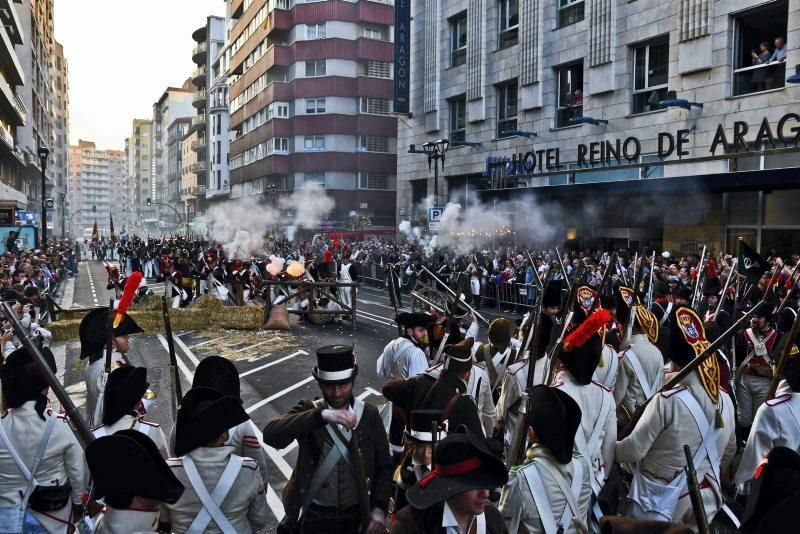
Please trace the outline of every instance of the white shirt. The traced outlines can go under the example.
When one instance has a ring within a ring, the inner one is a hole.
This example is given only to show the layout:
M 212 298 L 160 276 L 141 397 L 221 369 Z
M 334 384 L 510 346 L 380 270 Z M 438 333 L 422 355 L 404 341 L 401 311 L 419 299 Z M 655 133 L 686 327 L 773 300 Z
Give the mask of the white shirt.
M 445 501 L 442 519 L 442 527 L 447 534 L 462 534 L 462 531 L 447 501 Z M 472 524 L 478 516 L 473 516 L 464 532 L 469 532 Z M 482 534 L 479 527 L 479 534 Z

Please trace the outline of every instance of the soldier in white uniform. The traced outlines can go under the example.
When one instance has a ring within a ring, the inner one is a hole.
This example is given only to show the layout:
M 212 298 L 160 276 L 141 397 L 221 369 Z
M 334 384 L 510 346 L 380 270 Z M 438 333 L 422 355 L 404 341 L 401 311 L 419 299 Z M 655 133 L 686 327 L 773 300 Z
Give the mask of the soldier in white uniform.
M 142 399 L 149 385 L 146 380 L 147 374 L 147 369 L 143 367 L 126 366 L 114 370 L 109 376 L 105 390 L 102 424 L 91 429 L 96 438 L 116 433 L 124 429 L 133 429 L 148 436 L 154 442 L 163 458 L 169 458 L 166 440 L 160 424 L 145 420 L 143 413 Z
M 426 371 L 429 366 L 429 361 L 425 351 L 428 341 L 428 328 L 433 322 L 432 316 L 426 313 L 413 312 L 409 313 L 401 313 L 394 319 L 404 330 L 404 334 L 388 343 L 377 361 L 377 374 L 386 381 L 398 378 L 410 378 Z M 389 440 L 391 453 L 398 456 L 403 450 L 403 433 L 406 423 L 404 413 L 393 406 L 383 408 L 391 411 L 391 418 L 389 423 Z
M 619 299 L 618 312 L 623 325 L 631 325 L 630 345 L 619 353 L 619 363 L 620 369 L 613 392 L 615 403 L 618 408 L 618 419 L 629 422 L 636 409 L 663 386 L 664 360 L 661 351 L 655 346 L 659 333 L 658 319 L 640 302 L 632 310 L 625 299 Z
M 512 346 L 513 327 L 510 321 L 504 318 L 497 318 L 491 322 L 488 328 L 488 343 L 476 343 L 472 349 L 472 354 L 476 362 L 484 363 L 489 376 L 492 394 L 495 404 L 499 398 L 501 382 L 508 367 L 516 363 L 518 356 L 518 348 Z
M 87 479 L 82 448 L 66 420 L 47 408 L 48 385 L 25 349 L 18 349 L 8 356 L 0 374 L 7 409 L 0 422 L 0 507 L 17 507 L 27 500 L 27 511 L 24 518 L 25 525 L 38 533 L 42 527 L 49 533 L 68 533 L 74 511 L 80 506 Z M 49 349 L 45 348 L 43 353 L 52 371 L 56 372 L 55 360 Z M 10 531 L 7 524 L 2 530 Z
M 351 259 L 349 254 L 345 254 L 342 258 L 342 263 L 340 266 L 339 271 L 338 282 L 343 283 L 352 283 L 357 281 L 357 277 L 355 264 L 351 263 Z M 339 287 L 339 292 L 340 298 L 345 305 L 352 308 L 352 287 L 348 286 L 346 287 Z
M 181 457 L 168 460 L 168 465 L 186 490 L 177 502 L 165 505 L 173 532 L 239 533 L 246 534 L 258 531 L 266 525 L 267 513 L 264 484 L 255 461 L 234 454 L 234 447 L 225 445 L 228 438 L 228 430 L 248 420 L 248 416 L 237 399 L 208 388 L 191 388 L 184 397 L 177 415 L 175 453 Z
M 133 532 L 153 532 L 158 529 L 161 517 L 160 503 L 174 504 L 184 492 L 184 487 L 172 472 L 153 441 L 145 435 L 132 429 L 126 429 L 94 440 L 86 449 L 86 460 L 94 482 L 93 498 L 102 499 L 106 505 L 104 512 L 95 525 L 94 534 L 125 534 Z
M 633 473 L 633 482 L 629 496 L 632 502 L 627 516 L 636 518 L 679 522 L 695 527 L 695 520 L 686 484 L 684 445 L 690 445 L 706 516 L 711 520 L 723 506 L 720 488 L 720 472 L 726 470 L 736 450 L 734 409 L 730 398 L 719 386 L 719 366 L 716 358 L 708 358 L 704 364 L 682 381 L 680 386 L 656 395 L 645 409 L 641 418 L 630 435 L 617 444 L 616 461 L 629 465 Z M 699 317 L 687 307 L 680 307 L 673 313 L 669 356 L 673 363 L 673 370 L 677 371 L 690 362 L 708 346 Z
M 766 401 L 758 410 L 734 480 L 739 488 L 740 493 L 749 493 L 749 483 L 754 477 L 754 473 L 764 457 L 775 447 L 781 446 L 800 452 L 800 357 L 796 348 L 792 348 L 784 372 L 785 381 L 782 382 L 774 399 Z
M 577 328 L 565 338 L 560 358 L 563 365 L 555 378 L 553 386 L 567 393 L 578 403 L 582 414 L 580 431 L 576 435 L 576 450 L 590 462 L 592 470 L 590 479 L 593 495 L 592 514 L 596 520 L 602 515 L 596 500 L 607 478 L 614 459 L 614 451 L 616 443 L 616 420 L 613 395 L 609 389 L 591 380 L 599 361 L 603 345 L 598 330 L 609 321 L 610 315 L 607 311 L 601 309 L 591 315 Z
M 240 382 L 238 370 L 231 361 L 219 356 L 212 355 L 201 360 L 196 369 L 193 377 L 192 388 L 205 387 L 217 390 L 227 396 L 231 396 L 242 402 L 240 391 Z M 267 470 L 266 461 L 259 437 L 251 420 L 248 420 L 228 430 L 229 438 L 224 445 L 234 446 L 234 453 L 240 456 L 251 458 L 258 464 L 260 473 L 266 485 L 267 479 Z M 173 426 L 170 436 L 170 450 L 174 452 L 175 436 L 175 426 Z
M 526 462 L 511 469 L 508 484 L 503 488 L 499 508 L 510 532 L 524 532 L 528 534 L 542 534 L 555 532 L 562 526 L 564 533 L 586 532 L 585 519 L 588 514 L 591 496 L 590 467 L 582 457 L 574 454 L 575 436 L 581 424 L 581 412 L 577 403 L 567 394 L 559 389 L 537 384 L 531 391 L 531 412 L 527 414 L 525 428 L 528 433 L 530 446 L 526 453 Z
M 108 336 L 108 306 L 91 310 L 82 320 L 79 327 L 81 347 L 80 360 L 88 359 L 84 372 L 86 383 L 86 413 L 90 423 L 100 423 L 102 402 L 98 404 L 98 400 L 105 388 L 105 353 Z M 115 304 L 113 351 L 110 371 L 125 364 L 123 354 L 129 351 L 128 335 L 144 332 L 126 312 L 133 299 L 142 279 L 141 273 L 135 272 L 126 281 L 122 299 Z

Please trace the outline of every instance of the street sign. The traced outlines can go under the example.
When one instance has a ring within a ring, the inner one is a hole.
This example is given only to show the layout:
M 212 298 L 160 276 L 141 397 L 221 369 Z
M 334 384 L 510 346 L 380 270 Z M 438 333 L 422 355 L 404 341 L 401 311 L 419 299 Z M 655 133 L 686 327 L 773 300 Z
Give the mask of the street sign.
M 443 215 L 444 211 L 444 207 L 433 207 L 428 209 L 428 231 L 439 231 L 441 227 L 441 219 Z
M 25 223 L 31 223 L 35 222 L 35 215 L 33 211 L 17 210 L 17 218 L 20 222 Z

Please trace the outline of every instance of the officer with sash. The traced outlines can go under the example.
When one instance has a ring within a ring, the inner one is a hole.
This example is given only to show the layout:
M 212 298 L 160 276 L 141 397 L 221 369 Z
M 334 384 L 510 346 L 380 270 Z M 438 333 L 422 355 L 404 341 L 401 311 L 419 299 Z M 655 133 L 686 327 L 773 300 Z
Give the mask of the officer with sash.
M 228 430 L 249 419 L 238 400 L 209 388 L 192 388 L 185 394 L 177 414 L 175 454 L 180 457 L 167 460 L 171 470 L 185 489 L 179 500 L 166 506 L 169 523 L 176 532 L 208 532 L 229 534 L 257 532 L 267 524 L 267 509 L 264 486 L 255 461 L 234 454 L 234 447 L 224 445 L 228 438 Z
M 531 411 L 527 414 L 525 427 L 530 445 L 527 451 L 525 464 L 513 467 L 509 475 L 509 482 L 503 489 L 499 507 L 510 532 L 525 532 L 529 534 L 552 534 L 557 532 L 574 533 L 586 531 L 585 520 L 588 516 L 591 494 L 591 469 L 587 461 L 579 455 L 574 455 L 575 436 L 581 424 L 581 412 L 577 403 L 567 394 L 559 389 L 541 385 L 533 386 L 530 401 Z
M 632 502 L 628 512 L 628 517 L 678 522 L 697 528 L 686 481 L 686 461 L 683 446 L 689 445 L 700 486 L 700 492 L 707 519 L 712 519 L 723 506 L 720 472 L 727 468 L 736 450 L 734 430 L 735 422 L 733 404 L 728 395 L 719 388 L 719 361 L 711 356 L 676 387 L 658 394 L 648 403 L 641 418 L 629 436 L 617 443 L 616 460 L 620 463 L 629 465 L 633 475 L 633 481 L 629 495 Z M 700 319 L 690 308 L 678 306 L 671 321 L 675 327 L 670 337 L 672 370 L 676 372 L 689 363 L 709 345 Z
M 377 408 L 354 397 L 352 391 L 358 368 L 351 345 L 332 345 L 317 349 L 318 364 L 311 372 L 319 385 L 323 398 L 315 401 L 302 400 L 287 413 L 267 424 L 264 430 L 264 442 L 280 450 L 297 440 L 299 444 L 297 465 L 283 492 L 283 500 L 286 513 L 281 529 L 285 532 L 326 533 L 364 532 L 374 534 L 386 532 L 385 519 L 391 493 L 392 465 L 385 431 Z

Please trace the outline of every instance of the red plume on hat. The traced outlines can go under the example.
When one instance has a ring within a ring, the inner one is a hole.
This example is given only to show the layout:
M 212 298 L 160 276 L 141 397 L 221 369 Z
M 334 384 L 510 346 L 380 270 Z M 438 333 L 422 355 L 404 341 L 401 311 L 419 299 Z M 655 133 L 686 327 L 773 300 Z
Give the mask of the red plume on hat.
M 323 254 L 323 261 L 324 263 L 328 263 L 332 260 L 333 256 L 333 253 L 329 250 L 325 250 Z
M 717 278 L 718 276 L 718 272 L 716 264 L 713 259 L 708 259 L 707 262 L 707 276 L 710 278 Z
M 139 271 L 134 271 L 128 278 L 125 284 L 123 294 L 115 311 L 113 323 L 114 328 L 118 327 L 124 318 L 128 309 L 132 302 L 136 294 L 136 292 L 143 278 L 143 274 Z
M 606 324 L 611 320 L 611 315 L 609 311 L 605 309 L 599 309 L 591 315 L 564 339 L 564 350 L 571 351 L 581 346 L 585 343 Z

